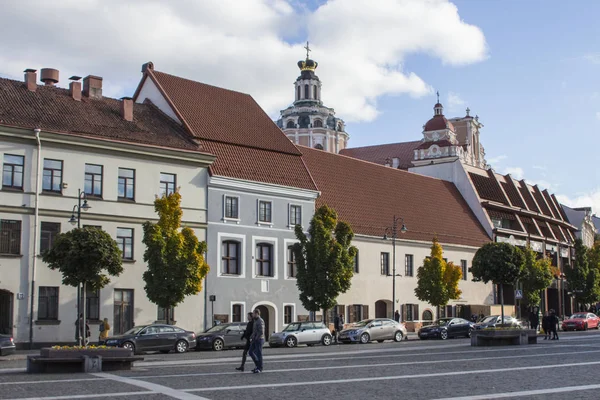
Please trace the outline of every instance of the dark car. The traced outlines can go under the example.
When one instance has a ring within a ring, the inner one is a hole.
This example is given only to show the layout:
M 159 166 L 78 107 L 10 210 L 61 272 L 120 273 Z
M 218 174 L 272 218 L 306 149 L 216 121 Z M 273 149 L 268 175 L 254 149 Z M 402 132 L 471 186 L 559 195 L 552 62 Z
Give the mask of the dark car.
M 196 336 L 194 332 L 187 331 L 176 326 L 152 324 L 152 325 L 135 326 L 124 334 L 107 338 L 105 342 L 105 346 L 121 347 L 131 349 L 135 353 L 149 351 L 159 351 L 163 353 L 167 353 L 173 350 L 179 353 L 184 353 L 196 346 Z
M 454 337 L 470 337 L 472 332 L 475 328 L 473 322 L 460 318 L 440 318 L 431 325 L 425 326 L 419 330 L 418 335 L 420 339 L 439 338 L 443 340 Z
M 475 325 L 475 329 L 493 328 L 497 325 L 501 324 L 502 319 L 500 315 L 493 315 L 491 316 L 486 316 Z M 504 325 L 509 325 L 517 328 L 521 328 L 521 323 L 515 318 L 511 316 L 504 316 Z
M 247 323 L 236 322 L 216 325 L 204 332 L 197 334 L 196 341 L 196 350 L 209 349 L 217 351 L 229 348 L 244 348 L 246 341 L 241 339 Z
M 7 335 L 0 335 L 0 356 L 11 355 L 9 354 L 14 354 L 16 350 L 16 346 L 15 345 L 12 337 Z

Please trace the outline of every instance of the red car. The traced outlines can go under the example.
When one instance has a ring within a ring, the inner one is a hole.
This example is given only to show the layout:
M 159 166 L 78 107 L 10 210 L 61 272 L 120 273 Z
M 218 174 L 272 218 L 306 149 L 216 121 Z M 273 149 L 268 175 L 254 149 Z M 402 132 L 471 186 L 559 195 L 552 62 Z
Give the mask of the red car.
M 569 318 L 563 321 L 562 326 L 563 331 L 572 330 L 585 330 L 594 328 L 596 329 L 600 329 L 600 318 L 592 313 L 576 313 Z

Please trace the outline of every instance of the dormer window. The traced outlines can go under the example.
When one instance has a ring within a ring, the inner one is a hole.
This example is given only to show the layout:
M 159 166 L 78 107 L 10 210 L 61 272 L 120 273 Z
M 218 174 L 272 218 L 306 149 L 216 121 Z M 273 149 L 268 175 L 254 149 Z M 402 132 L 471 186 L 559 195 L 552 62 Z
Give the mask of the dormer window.
M 286 125 L 286 128 L 295 128 L 295 124 L 293 120 L 289 120 Z
M 313 123 L 313 127 L 323 127 L 323 123 L 322 120 L 318 119 L 315 119 Z

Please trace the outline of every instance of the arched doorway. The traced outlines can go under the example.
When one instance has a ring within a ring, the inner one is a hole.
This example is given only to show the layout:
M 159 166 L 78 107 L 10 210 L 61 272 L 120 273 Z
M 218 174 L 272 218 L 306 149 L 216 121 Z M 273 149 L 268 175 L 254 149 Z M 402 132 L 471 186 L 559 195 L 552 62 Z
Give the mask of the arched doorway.
M 375 318 L 393 318 L 393 313 L 391 301 L 385 300 L 378 300 L 375 304 Z
M 423 311 L 422 316 L 423 326 L 429 325 L 433 323 L 433 314 L 431 310 L 427 309 L 428 310 Z
M 0 334 L 12 335 L 13 321 L 12 322 L 13 314 L 13 293 L 6 290 L 0 290 Z

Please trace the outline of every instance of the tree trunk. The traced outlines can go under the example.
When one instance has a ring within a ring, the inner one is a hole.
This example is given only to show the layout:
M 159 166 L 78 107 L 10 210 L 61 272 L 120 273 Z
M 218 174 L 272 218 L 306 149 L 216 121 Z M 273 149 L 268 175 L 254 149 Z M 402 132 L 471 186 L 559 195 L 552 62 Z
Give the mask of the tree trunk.
M 170 317 L 171 319 L 170 312 L 170 307 L 168 307 L 165 309 L 166 323 L 168 325 L 170 325 Z
M 503 290 L 503 286 L 501 283 L 500 288 L 501 308 L 501 324 L 504 324 L 504 305 Z

